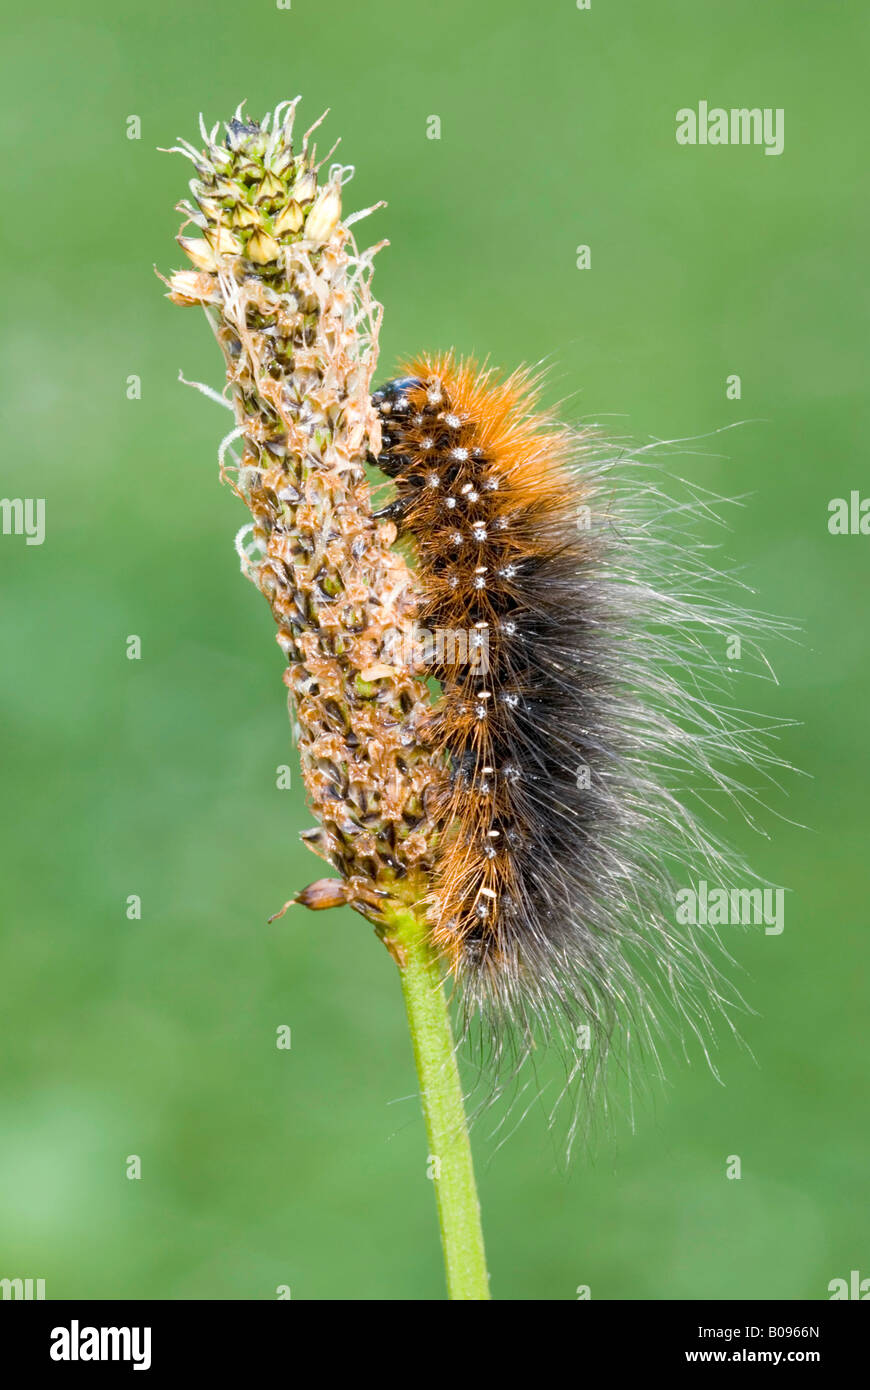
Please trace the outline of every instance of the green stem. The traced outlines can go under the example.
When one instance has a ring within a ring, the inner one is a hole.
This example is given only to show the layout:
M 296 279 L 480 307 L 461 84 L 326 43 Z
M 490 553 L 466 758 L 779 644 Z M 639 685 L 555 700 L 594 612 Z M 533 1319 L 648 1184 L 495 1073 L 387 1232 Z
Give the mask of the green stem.
M 437 1202 L 449 1300 L 489 1300 L 490 1294 L 478 1199 L 465 1111 L 447 1004 L 437 958 L 428 944 L 425 925 L 412 909 L 393 911 L 385 939 L 398 963 L 418 1075 Z

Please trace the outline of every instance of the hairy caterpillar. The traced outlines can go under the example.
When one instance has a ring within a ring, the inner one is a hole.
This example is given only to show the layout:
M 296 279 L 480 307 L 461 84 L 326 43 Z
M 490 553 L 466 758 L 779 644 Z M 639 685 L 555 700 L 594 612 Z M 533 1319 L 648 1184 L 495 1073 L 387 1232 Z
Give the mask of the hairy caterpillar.
M 661 1033 L 657 981 L 707 1049 L 710 1008 L 733 1004 L 699 934 L 674 926 L 674 871 L 680 862 L 723 883 L 745 873 L 687 809 L 693 781 L 702 799 L 716 789 L 740 800 L 739 774 L 748 762 L 764 772 L 780 761 L 766 749 L 763 724 L 717 703 L 728 633 L 779 630 L 780 623 L 737 610 L 714 594 L 722 577 L 692 543 L 683 523 L 687 509 L 666 496 L 642 464 L 622 494 L 593 453 L 593 442 L 536 411 L 535 380 L 522 371 L 507 379 L 448 355 L 418 358 L 372 396 L 383 425 L 378 467 L 395 483 L 396 497 L 384 511 L 416 545 L 424 627 L 467 636 L 436 656 L 428 670 L 442 685 L 424 736 L 448 755 L 449 769 L 426 803 L 441 832 L 428 913 L 434 941 L 464 988 L 465 1003 L 499 1023 L 518 1023 L 521 1045 L 537 1031 L 568 1038 L 569 1066 L 577 1070 L 576 1026 L 590 1024 L 600 1058 L 615 1027 L 637 1032 L 655 1053 Z M 713 499 L 696 491 L 692 507 L 715 519 Z M 495 1027 L 492 1041 L 502 1049 L 505 1030 Z

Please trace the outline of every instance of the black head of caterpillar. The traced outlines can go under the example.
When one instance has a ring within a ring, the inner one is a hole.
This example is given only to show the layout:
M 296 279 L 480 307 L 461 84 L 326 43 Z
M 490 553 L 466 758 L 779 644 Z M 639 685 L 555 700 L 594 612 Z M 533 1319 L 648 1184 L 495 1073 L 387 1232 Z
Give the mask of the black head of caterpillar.
M 710 571 L 689 537 L 650 536 L 648 511 L 662 509 L 663 493 L 640 469 L 621 495 L 587 440 L 536 411 L 530 379 L 521 372 L 506 380 L 445 356 L 416 360 L 405 375 L 374 392 L 384 446 L 376 464 L 394 481 L 396 496 L 386 511 L 417 545 L 422 627 L 451 637 L 436 650 L 430 669 L 443 691 L 432 712 L 429 734 L 448 753 L 449 768 L 431 806 L 442 836 L 429 912 L 433 941 L 464 986 L 465 1002 L 528 1036 L 536 1029 L 561 1035 L 572 1071 L 590 1062 L 576 1048 L 577 1028 L 588 1024 L 599 1059 L 614 1031 L 640 1036 L 655 1053 L 660 1034 L 656 988 L 667 993 L 689 1031 L 709 1036 L 709 1010 L 727 1002 L 722 981 L 693 933 L 675 930 L 673 869 L 678 860 L 718 881 L 736 869 L 671 788 L 697 779 L 734 794 L 735 778 L 715 766 L 713 751 L 733 765 L 758 752 L 758 730 L 713 701 L 708 678 L 717 676 L 715 657 L 703 668 L 697 636 L 747 630 L 746 617 L 727 604 L 687 599 L 690 573 Z

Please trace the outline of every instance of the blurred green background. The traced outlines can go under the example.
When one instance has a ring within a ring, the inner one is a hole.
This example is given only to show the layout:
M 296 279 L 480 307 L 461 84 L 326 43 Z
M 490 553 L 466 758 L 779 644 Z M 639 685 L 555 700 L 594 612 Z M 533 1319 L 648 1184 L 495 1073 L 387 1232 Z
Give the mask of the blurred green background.
M 275 789 L 275 766 L 293 761 L 278 653 L 266 604 L 240 576 L 231 540 L 245 515 L 217 478 L 215 448 L 229 417 L 177 382 L 177 373 L 221 385 L 218 353 L 200 313 L 170 307 L 151 268 L 179 266 L 174 203 L 186 194 L 187 162 L 156 152 L 248 101 L 255 115 L 301 91 L 305 125 L 331 105 L 325 136 L 358 171 L 347 204 L 390 203 L 360 233 L 392 243 L 378 258 L 375 291 L 386 307 L 381 376 L 407 351 L 456 345 L 505 365 L 547 357 L 569 414 L 606 421 L 633 438 L 695 436 L 746 420 L 680 463 L 688 475 L 727 494 L 751 493 L 728 544 L 767 609 L 802 621 L 804 644 L 773 651 L 782 689 L 746 684 L 745 701 L 802 721 L 782 739 L 783 754 L 808 773 L 777 807 L 808 830 L 768 816 L 769 841 L 734 820 L 730 833 L 763 875 L 790 890 L 783 936 L 748 932 L 736 946 L 757 1015 L 743 1029 L 756 1058 L 723 1044 L 723 1089 L 701 1064 L 672 1063 L 667 1091 L 639 1108 L 635 1134 L 620 1115 L 567 1169 L 537 1109 L 497 1153 L 484 1119 L 474 1134 L 494 1294 L 501 1299 L 572 1299 L 582 1283 L 598 1298 L 825 1298 L 830 1279 L 870 1269 L 867 1221 L 867 584 L 870 538 L 827 534 L 827 501 L 869 485 L 866 374 L 866 6 L 681 0 L 527 4 L 516 0 L 443 0 L 439 7 L 327 0 L 122 7 L 92 0 L 80 12 L 51 1 L 19 13 L 4 42 L 3 495 L 46 498 L 45 545 L 2 536 L 3 1036 L 0 1106 L 0 1276 L 45 1277 L 48 1297 L 272 1299 L 281 1283 L 298 1299 L 441 1298 L 443 1277 L 413 1070 L 394 966 L 361 919 L 349 913 L 265 919 L 319 868 L 296 836 L 309 822 L 300 794 Z M 674 112 L 699 102 L 785 108 L 785 150 L 678 147 Z M 741 374 L 742 400 L 725 400 L 727 374 Z M 142 921 L 126 920 L 127 895 L 142 895 Z M 127 634 L 142 637 L 142 660 L 126 660 Z M 742 1157 L 742 1181 L 724 1178 L 730 1154 Z M 129 1154 L 142 1156 L 141 1181 L 124 1176 Z M 575 268 L 577 245 L 591 246 L 591 270 Z M 141 376 L 142 400 L 126 399 L 128 375 Z M 292 1050 L 275 1048 L 280 1024 L 292 1027 Z M 431 114 L 442 118 L 441 141 L 425 138 Z M 126 139 L 128 116 L 141 117 L 142 139 Z

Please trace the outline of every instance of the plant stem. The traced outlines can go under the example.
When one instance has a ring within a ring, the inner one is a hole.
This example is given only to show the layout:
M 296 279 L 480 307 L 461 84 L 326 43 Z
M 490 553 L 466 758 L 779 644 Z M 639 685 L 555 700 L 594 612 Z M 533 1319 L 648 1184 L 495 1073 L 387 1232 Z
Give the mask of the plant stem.
M 419 1081 L 439 1217 L 449 1300 L 489 1300 L 490 1294 L 479 1206 L 465 1111 L 448 1010 L 437 958 L 427 942 L 425 923 L 411 908 L 392 912 L 385 940 L 398 964 Z

